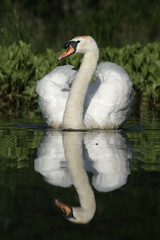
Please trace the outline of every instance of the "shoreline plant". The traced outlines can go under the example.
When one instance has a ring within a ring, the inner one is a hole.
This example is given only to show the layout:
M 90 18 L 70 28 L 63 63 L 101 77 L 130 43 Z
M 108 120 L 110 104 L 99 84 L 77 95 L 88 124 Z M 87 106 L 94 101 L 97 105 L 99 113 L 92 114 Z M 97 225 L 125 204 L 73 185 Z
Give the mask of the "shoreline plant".
M 0 110 L 4 112 L 14 109 L 18 110 L 25 109 L 34 110 L 38 108 L 37 99 L 37 95 L 35 91 L 36 82 L 59 65 L 72 64 L 77 69 L 79 68 L 82 56 L 80 55 L 74 55 L 60 62 L 57 61 L 57 58 L 61 52 L 56 52 L 48 48 L 44 54 L 37 54 L 32 51 L 31 45 L 27 44 L 20 40 L 18 44 L 14 43 L 8 47 L 0 46 L 0 84 L 1 88 L 0 97 Z M 147 105 L 152 107 L 152 109 L 160 109 L 159 99 L 160 101 L 160 45 L 157 43 L 149 43 L 143 47 L 138 43 L 131 45 L 127 45 L 121 48 L 108 47 L 104 48 L 100 48 L 100 62 L 105 61 L 110 61 L 118 64 L 124 68 L 128 73 L 133 83 L 135 94 L 135 104 L 139 104 L 139 110 L 144 101 L 145 101 Z

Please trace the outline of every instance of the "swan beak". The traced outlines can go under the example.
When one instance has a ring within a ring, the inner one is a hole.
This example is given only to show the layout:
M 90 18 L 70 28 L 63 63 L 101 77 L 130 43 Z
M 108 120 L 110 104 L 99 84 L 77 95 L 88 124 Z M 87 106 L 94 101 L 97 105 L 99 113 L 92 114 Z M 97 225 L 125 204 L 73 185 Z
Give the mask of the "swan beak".
M 71 55 L 71 54 L 75 53 L 75 49 L 71 46 L 73 45 L 69 45 L 69 46 L 61 56 L 59 56 L 57 60 L 59 61 L 60 60 L 66 57 Z
M 68 206 L 56 199 L 55 202 L 55 203 L 62 211 L 65 216 L 66 217 L 70 217 L 70 215 L 72 211 L 72 209 Z

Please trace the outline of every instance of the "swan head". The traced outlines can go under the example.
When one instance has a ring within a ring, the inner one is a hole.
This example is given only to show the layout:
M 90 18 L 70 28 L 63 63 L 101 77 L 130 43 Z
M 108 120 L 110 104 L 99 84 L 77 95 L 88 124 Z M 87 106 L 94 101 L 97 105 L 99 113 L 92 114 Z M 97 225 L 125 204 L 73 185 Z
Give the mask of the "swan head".
M 60 60 L 71 55 L 75 53 L 79 53 L 84 54 L 91 51 L 93 52 L 96 51 L 98 52 L 98 47 L 95 40 L 90 36 L 78 36 L 69 41 L 64 45 L 65 51 L 58 59 L 59 60 Z
M 95 213 L 95 208 L 93 207 L 94 208 L 90 211 L 86 211 L 88 210 L 81 208 L 83 207 L 71 207 L 63 203 L 56 199 L 55 202 L 55 203 L 62 211 L 62 216 L 69 221 L 73 223 L 80 224 L 85 224 L 89 222 L 93 217 Z

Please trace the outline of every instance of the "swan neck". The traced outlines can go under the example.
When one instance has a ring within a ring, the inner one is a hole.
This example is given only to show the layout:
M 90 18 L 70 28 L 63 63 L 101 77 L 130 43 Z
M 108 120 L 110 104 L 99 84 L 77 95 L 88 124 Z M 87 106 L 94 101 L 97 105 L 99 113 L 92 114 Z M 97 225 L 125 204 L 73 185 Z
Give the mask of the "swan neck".
M 79 199 L 80 203 L 80 207 L 73 208 L 75 209 L 79 212 L 79 216 L 81 216 L 81 219 L 85 219 L 88 221 L 92 218 L 95 212 L 96 206 L 96 204 L 94 194 L 89 182 L 88 176 L 84 168 L 83 155 L 83 147 L 82 145 L 84 133 L 80 132 L 66 132 L 63 136 L 63 141 L 65 153 L 65 155 L 67 162 L 68 168 L 72 176 L 73 183 L 78 194 Z
M 88 87 L 93 75 L 96 68 L 99 55 L 98 46 L 94 51 L 90 51 L 85 53 L 82 63 L 74 81 L 71 88 L 69 96 L 67 101 L 65 110 L 63 118 L 63 128 L 66 129 L 85 129 L 85 126 L 83 120 L 83 111 L 85 98 Z

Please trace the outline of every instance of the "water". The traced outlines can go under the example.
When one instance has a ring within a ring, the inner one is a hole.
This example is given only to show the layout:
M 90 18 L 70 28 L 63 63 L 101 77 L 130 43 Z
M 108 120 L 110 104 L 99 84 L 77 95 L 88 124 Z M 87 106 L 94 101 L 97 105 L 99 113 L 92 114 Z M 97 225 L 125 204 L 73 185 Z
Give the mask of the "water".
M 55 239 L 109 239 L 113 240 L 126 239 L 159 239 L 160 229 L 160 118 L 152 116 L 137 118 L 131 117 L 124 129 L 116 131 L 65 132 L 48 129 L 44 123 L 41 115 L 34 115 L 30 114 L 25 117 L 23 116 L 3 118 L 0 123 L 0 172 L 0 239 L 4 240 L 13 239 Z M 73 208 L 74 221 L 79 222 L 80 220 L 81 224 L 76 224 L 71 222 L 62 216 L 62 210 L 55 203 L 55 198 Z

